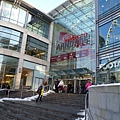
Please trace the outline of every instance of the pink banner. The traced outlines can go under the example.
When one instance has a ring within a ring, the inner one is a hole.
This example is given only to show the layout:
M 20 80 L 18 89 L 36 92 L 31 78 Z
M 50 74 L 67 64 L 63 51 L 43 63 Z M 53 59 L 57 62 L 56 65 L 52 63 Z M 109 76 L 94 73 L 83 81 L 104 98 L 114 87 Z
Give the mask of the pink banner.
M 65 60 L 69 60 L 82 57 L 85 57 L 89 55 L 89 49 L 84 49 L 86 50 L 76 51 L 78 52 L 73 52 L 65 54 L 62 54 L 58 56 L 52 56 L 51 58 L 51 62 L 56 62 Z

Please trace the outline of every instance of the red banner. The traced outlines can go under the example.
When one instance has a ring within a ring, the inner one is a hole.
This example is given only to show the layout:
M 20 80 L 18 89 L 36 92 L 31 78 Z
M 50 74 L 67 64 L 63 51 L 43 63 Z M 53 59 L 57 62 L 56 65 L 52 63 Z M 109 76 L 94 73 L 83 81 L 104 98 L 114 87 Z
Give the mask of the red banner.
M 52 56 L 51 58 L 51 62 L 56 62 L 65 60 L 69 60 L 82 57 L 85 57 L 89 55 L 89 49 L 84 49 L 86 50 L 76 51 L 78 52 L 73 52 L 65 54 L 62 54 L 58 56 Z

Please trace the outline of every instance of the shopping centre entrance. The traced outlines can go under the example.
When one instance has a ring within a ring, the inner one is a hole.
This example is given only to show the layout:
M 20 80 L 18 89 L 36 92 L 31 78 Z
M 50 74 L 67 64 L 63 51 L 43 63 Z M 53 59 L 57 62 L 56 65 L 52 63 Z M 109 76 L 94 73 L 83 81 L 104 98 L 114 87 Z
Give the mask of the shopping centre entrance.
M 71 83 L 72 87 L 72 88 L 71 92 L 74 93 L 81 93 L 81 86 L 86 84 L 86 83 L 89 78 L 92 82 L 93 84 L 95 80 L 94 77 L 94 73 L 86 68 L 80 68 L 78 69 L 65 70 L 59 71 L 55 71 L 51 74 L 53 75 L 50 75 L 49 82 L 49 84 L 52 84 L 52 87 L 56 81 L 56 80 L 61 81 L 59 80 L 63 80 L 64 84 L 64 92 L 67 92 L 67 87 L 68 83 Z

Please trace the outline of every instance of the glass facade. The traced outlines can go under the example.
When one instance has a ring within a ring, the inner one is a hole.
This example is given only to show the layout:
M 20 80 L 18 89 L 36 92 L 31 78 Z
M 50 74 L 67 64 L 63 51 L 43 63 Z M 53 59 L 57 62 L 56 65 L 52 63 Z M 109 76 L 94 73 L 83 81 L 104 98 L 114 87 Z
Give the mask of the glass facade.
M 51 48 L 51 43 L 49 39 L 51 40 L 52 34 L 50 38 L 49 37 L 49 31 L 51 34 L 53 30 L 52 25 L 50 30 L 50 26 L 53 20 L 53 18 L 47 15 L 23 1 L 15 0 L 0 0 L 0 46 L 1 50 L 0 61 L 0 82 L 1 88 L 6 87 L 7 83 L 9 84 L 11 88 L 16 89 L 22 88 L 29 89 L 37 89 L 39 84 L 42 83 L 43 79 L 46 78 L 46 72 L 49 68 L 50 60 L 48 60 L 50 53 L 51 52 L 47 50 Z M 26 59 L 25 54 L 30 55 L 32 59 L 29 61 L 25 61 Z M 32 37 L 31 32 L 35 34 L 32 35 L 35 36 L 36 34 L 36 38 Z M 36 60 L 37 63 L 32 62 L 37 58 L 40 58 Z M 10 56 L 5 56 L 8 55 Z M 42 59 L 42 64 L 41 62 Z
M 112 60 L 114 61 L 107 62 L 104 66 L 100 67 L 102 68 L 98 70 L 100 71 L 96 72 L 98 73 L 97 76 L 97 83 L 99 84 L 106 83 L 104 84 L 108 83 L 106 84 L 111 83 L 116 83 L 120 82 L 120 75 L 119 77 L 120 71 L 120 57 L 117 57 L 117 59 Z M 111 76 L 112 73 L 115 77 L 114 81 Z
M 7 21 L 11 22 L 15 24 L 17 24 L 23 27 L 24 27 L 25 23 L 25 20 L 27 11 L 23 9 L 16 6 L 16 5 L 5 2 L 3 2 L 2 10 L 1 19 Z
M 120 52 L 120 48 L 119 50 L 120 44 L 120 34 L 119 29 L 120 29 L 119 25 L 120 23 L 120 19 L 119 17 L 115 19 L 114 19 L 107 23 L 102 26 L 99 27 L 99 49 L 98 47 L 99 52 L 98 53 L 102 55 L 99 55 L 99 69 L 101 69 L 103 70 L 99 70 L 98 75 L 99 73 L 98 78 L 100 78 L 99 75 L 107 76 L 106 75 L 106 73 L 108 77 L 106 78 L 105 76 L 104 80 L 100 79 L 102 80 L 98 79 L 98 83 L 101 82 L 107 83 L 110 82 L 110 75 L 112 71 L 115 75 L 116 73 L 116 77 L 118 78 L 117 80 L 118 83 L 119 81 L 119 77 L 118 77 L 117 76 L 116 69 L 109 69 L 108 71 L 101 68 L 105 65 L 119 58 Z M 105 52 L 104 53 L 104 54 L 101 53 Z M 105 74 L 102 74 L 103 73 Z
M 27 29 L 37 34 L 39 34 L 39 35 L 44 37 L 46 38 L 50 37 L 48 36 L 49 34 L 49 29 L 50 23 L 49 23 L 34 15 L 30 14 L 29 14 L 27 26 Z
M 99 31 L 98 35 L 99 35 L 98 49 L 97 53 L 98 52 L 97 56 L 98 60 L 97 80 L 97 83 L 111 83 L 111 73 L 116 77 L 116 81 L 114 82 L 120 82 L 119 75 L 119 65 L 120 43 L 120 31 L 119 33 L 120 25 L 120 21 L 119 12 L 117 11 L 120 7 L 120 2 L 119 0 L 113 1 L 115 0 L 99 0 L 99 6 L 98 27 L 99 25 L 98 31 Z
M 23 82 L 23 86 L 29 86 L 34 90 L 36 90 L 38 87 L 42 82 L 45 77 L 46 73 L 45 75 L 46 67 L 47 66 L 42 65 L 27 61 L 24 61 L 23 64 L 22 75 L 21 82 Z
M 82 1 L 78 0 L 79 1 L 75 1 L 73 4 L 69 1 L 68 1 L 64 4 L 64 8 L 62 5 L 54 10 L 50 13 L 54 18 L 55 22 L 54 26 L 53 41 L 52 53 L 51 62 L 51 71 L 53 71 L 61 78 L 74 78 L 75 76 L 79 76 L 95 72 L 95 24 L 95 1 L 93 0 L 86 0 Z
M 109 10 L 119 4 L 120 2 L 119 0 L 98 0 L 99 8 L 99 15 L 107 11 L 111 12 Z
M 0 83 L 2 88 L 4 83 L 8 83 L 11 87 L 13 87 L 15 79 L 16 72 L 18 65 L 18 59 L 17 58 L 9 57 L 11 56 L 0 55 Z
M 112 49 L 114 49 L 118 47 L 120 47 L 120 36 L 119 36 L 120 34 L 119 29 L 120 31 L 120 26 L 119 28 L 120 22 L 120 18 L 116 18 L 118 19 L 115 19 L 109 22 L 102 26 L 100 26 L 99 31 L 99 52 L 106 52 L 104 51 L 108 52 Z M 118 51 L 115 52 L 118 53 L 116 57 L 116 54 L 113 52 L 111 52 L 105 55 L 107 59 L 107 61 L 113 60 L 114 59 L 118 56 L 119 52 L 120 51 L 116 52 Z
M 12 23 L 16 24 L 22 27 L 24 27 L 31 31 L 44 37 L 47 38 L 49 37 L 49 31 L 50 23 L 46 21 L 36 14 L 37 15 L 34 15 L 29 11 L 25 9 L 24 9 L 21 7 L 14 4 L 12 4 L 8 2 L 4 2 L 6 1 L 2 2 L 3 4 L 1 6 L 1 20 L 8 21 Z
M 8 28 L 1 26 L 0 27 L 0 47 L 3 48 L 4 48 L 16 51 L 20 52 L 21 45 L 22 41 L 23 35 L 21 32 Z
M 28 36 L 27 39 L 26 47 L 25 50 L 25 54 L 30 55 L 36 57 L 40 59 L 47 60 L 48 50 L 48 44 L 39 40 L 34 38 L 30 36 Z

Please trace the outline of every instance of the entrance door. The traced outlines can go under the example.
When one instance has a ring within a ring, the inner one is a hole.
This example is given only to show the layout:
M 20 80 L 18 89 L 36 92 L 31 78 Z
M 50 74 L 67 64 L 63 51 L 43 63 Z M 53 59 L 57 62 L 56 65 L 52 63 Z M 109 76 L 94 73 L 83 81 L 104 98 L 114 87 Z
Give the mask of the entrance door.
M 21 85 L 25 88 L 31 88 L 32 86 L 33 77 L 33 73 L 34 71 L 30 69 L 26 68 L 23 68 L 22 70 L 21 79 Z
M 39 78 L 36 77 L 34 83 L 34 90 L 37 90 L 39 85 L 42 84 L 43 80 Z

